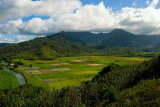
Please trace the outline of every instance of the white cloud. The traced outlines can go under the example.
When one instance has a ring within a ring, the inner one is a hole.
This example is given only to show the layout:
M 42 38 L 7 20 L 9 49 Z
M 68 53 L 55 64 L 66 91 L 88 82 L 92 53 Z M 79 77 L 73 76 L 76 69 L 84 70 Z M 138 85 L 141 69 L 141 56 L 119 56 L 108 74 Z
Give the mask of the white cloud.
M 8 43 L 15 42 L 11 39 L 8 39 L 4 36 L 0 35 L 0 43 Z
M 100 30 L 106 30 L 111 29 L 115 26 L 117 21 L 115 19 L 114 14 L 110 8 L 105 8 L 105 7 L 102 1 L 100 4 L 95 6 L 96 5 L 87 5 L 78 9 L 75 13 L 67 14 L 62 14 L 58 21 L 58 25 L 60 26 L 60 29 L 67 31 L 73 31 L 71 30 L 78 31 L 86 31 L 95 30 L 93 31 Z
M 0 43 L 17 43 L 29 40 L 34 37 L 31 35 L 19 35 L 14 37 L 14 38 L 10 36 L 11 37 L 6 37 L 5 34 L 3 35 L 0 34 Z
M 132 5 L 134 8 L 136 5 L 136 1 L 138 0 L 135 0 Z
M 35 15 L 46 16 L 54 17 L 58 15 L 58 14 L 67 13 L 74 11 L 77 8 L 81 7 L 81 2 L 78 0 L 41 0 L 37 1 L 27 0 L 0 0 L 0 22 L 3 22 L 9 19 L 22 18 L 25 16 Z
M 151 4 L 148 6 L 155 8 L 156 8 L 156 7 L 159 2 L 159 0 L 153 0 Z
M 16 36 L 14 39 L 14 42 L 17 43 L 25 41 L 30 39 L 32 37 L 24 35 L 18 35 L 20 36 Z
M 77 0 L 54 0 L 37 1 L 37 4 L 29 0 L 15 0 L 20 2 L 17 5 L 15 2 L 14 6 L 18 7 L 22 10 L 24 8 L 20 6 L 24 6 L 27 12 L 24 12 L 21 17 L 27 15 L 35 14 L 40 15 L 46 15 L 50 16 L 50 19 L 43 20 L 40 18 L 34 18 L 28 21 L 29 22 L 24 22 L 20 19 L 8 21 L 7 23 L 3 24 L 0 25 L 0 32 L 7 33 L 12 33 L 26 35 L 38 35 L 38 36 L 51 34 L 54 33 L 61 31 L 83 31 L 104 32 L 108 32 L 116 28 L 121 28 L 136 34 L 160 34 L 160 9 L 156 9 L 156 5 L 158 4 L 159 0 L 153 0 L 149 5 L 149 2 L 147 2 L 149 7 L 145 8 L 139 8 L 125 7 L 120 10 L 116 12 L 113 12 L 111 8 L 106 8 L 102 1 L 100 4 L 96 5 L 89 5 L 81 6 L 81 3 Z M 31 12 L 30 13 L 30 9 L 27 6 L 31 6 L 31 10 L 32 8 L 31 4 L 35 6 L 32 6 L 37 9 Z M 5 18 L 6 19 L 11 17 L 10 15 Z M 27 2 L 26 6 L 22 3 Z M 11 2 L 11 0 L 3 0 L 6 1 Z M 13 8 L 13 4 L 9 3 L 12 7 Z M 68 8 L 71 4 L 72 7 L 68 9 Z M 54 3 L 52 5 L 52 1 L 56 2 Z M 46 5 L 42 5 L 40 4 L 45 4 L 46 2 Z M 76 6 L 73 5 L 75 2 Z M 76 8 L 77 10 L 73 12 Z M 63 7 L 64 8 L 59 8 L 59 7 Z M 46 6 L 48 7 L 50 8 L 46 8 Z M 60 4 L 62 3 L 63 5 Z M 38 5 L 39 7 L 36 6 Z
M 18 33 L 20 25 L 24 24 L 23 23 L 21 19 L 17 19 L 19 20 L 13 20 L 9 21 L 5 24 L 1 24 L 0 27 L 0 32 L 3 33 L 9 34 L 14 33 Z
M 149 4 L 149 0 L 147 0 L 146 3 L 148 6 Z

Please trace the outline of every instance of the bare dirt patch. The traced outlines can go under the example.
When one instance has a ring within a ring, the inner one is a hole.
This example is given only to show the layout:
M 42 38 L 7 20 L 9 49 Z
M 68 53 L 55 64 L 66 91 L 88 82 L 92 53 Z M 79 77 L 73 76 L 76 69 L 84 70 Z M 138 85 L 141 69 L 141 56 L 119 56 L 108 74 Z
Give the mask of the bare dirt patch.
M 58 63 L 54 63 L 56 64 L 50 64 L 53 66 L 59 66 L 61 64 Z
M 56 64 L 54 63 L 59 63 L 61 61 L 55 61 L 52 63 Z
M 40 67 L 28 67 L 24 68 L 21 69 L 25 70 L 31 70 L 40 69 Z
M 53 73 L 57 71 L 54 71 L 54 72 L 48 69 L 41 69 L 40 72 L 45 74 L 48 73 Z
M 52 79 L 43 79 L 43 82 L 52 82 Z
M 50 65 L 54 66 L 58 66 L 65 65 L 69 65 L 69 63 L 55 63 Z
M 103 64 L 88 64 L 87 65 L 92 66 L 96 66 L 105 65 Z
M 57 71 L 68 70 L 72 70 L 69 68 L 54 68 L 56 69 L 51 69 L 52 73 L 53 71 Z
M 69 63 L 59 63 L 62 65 L 69 65 Z
M 79 64 L 88 63 L 92 63 L 97 61 L 92 61 L 80 60 L 71 60 L 73 61 L 69 64 Z

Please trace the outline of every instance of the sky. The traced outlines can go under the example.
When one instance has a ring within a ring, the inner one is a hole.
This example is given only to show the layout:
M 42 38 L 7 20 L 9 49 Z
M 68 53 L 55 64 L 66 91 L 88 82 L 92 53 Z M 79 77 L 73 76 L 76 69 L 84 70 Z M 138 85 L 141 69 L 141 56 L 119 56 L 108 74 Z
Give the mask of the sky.
M 32 39 L 36 37 L 46 36 L 49 35 L 54 34 L 61 31 L 72 32 L 80 31 L 101 32 L 109 32 L 115 29 L 123 29 L 129 32 L 136 34 L 156 35 L 160 35 L 160 5 L 159 0 L 0 0 L 0 43 L 17 43 Z

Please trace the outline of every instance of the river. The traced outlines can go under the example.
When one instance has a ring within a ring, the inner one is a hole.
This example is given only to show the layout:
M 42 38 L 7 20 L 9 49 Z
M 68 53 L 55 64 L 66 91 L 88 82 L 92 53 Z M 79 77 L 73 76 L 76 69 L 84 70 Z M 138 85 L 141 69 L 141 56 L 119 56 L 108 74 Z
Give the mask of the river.
M 26 84 L 25 78 L 20 74 L 13 71 L 4 66 L 3 67 L 4 69 L 16 76 L 16 77 L 18 81 L 19 85 L 23 85 Z

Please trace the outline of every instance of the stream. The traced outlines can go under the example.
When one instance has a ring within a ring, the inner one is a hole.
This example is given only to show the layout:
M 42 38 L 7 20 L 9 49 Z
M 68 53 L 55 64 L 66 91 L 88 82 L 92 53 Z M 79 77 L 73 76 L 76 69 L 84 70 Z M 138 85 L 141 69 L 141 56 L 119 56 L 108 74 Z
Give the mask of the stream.
M 13 71 L 4 66 L 3 67 L 4 69 L 9 72 L 16 76 L 16 77 L 18 81 L 19 85 L 23 85 L 26 84 L 25 78 L 20 74 Z

